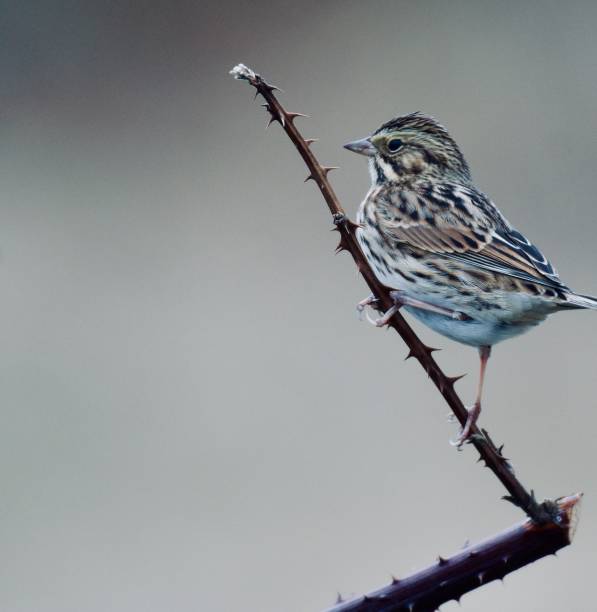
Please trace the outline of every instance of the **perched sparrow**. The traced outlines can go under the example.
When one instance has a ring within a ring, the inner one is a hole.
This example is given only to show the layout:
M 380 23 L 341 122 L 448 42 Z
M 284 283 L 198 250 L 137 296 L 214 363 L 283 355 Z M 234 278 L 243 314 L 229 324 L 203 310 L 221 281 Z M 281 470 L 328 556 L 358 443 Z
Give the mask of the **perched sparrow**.
M 380 282 L 390 288 L 395 304 L 376 324 L 382 327 L 401 306 L 432 329 L 458 342 L 478 347 L 481 365 L 477 397 L 456 444 L 460 446 L 467 440 L 479 415 L 485 369 L 492 345 L 525 332 L 555 311 L 582 308 L 597 309 L 597 298 L 576 294 L 560 281 L 558 274 L 543 254 L 523 235 L 512 227 L 492 202 L 473 184 L 467 163 L 457 144 L 443 126 L 430 117 L 417 112 L 388 121 L 367 138 L 346 144 L 345 148 L 368 157 L 372 185 L 359 209 L 357 237 L 364 254 Z M 360 304 L 359 309 L 376 301 L 372 296 Z

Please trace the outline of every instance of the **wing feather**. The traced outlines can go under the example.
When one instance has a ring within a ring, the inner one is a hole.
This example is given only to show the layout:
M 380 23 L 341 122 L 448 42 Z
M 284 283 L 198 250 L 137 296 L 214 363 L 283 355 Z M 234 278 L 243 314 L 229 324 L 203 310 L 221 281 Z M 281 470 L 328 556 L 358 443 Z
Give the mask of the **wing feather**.
M 415 192 L 395 187 L 384 188 L 372 196 L 379 202 L 377 220 L 381 229 L 387 236 L 412 247 L 464 262 L 478 268 L 559 289 L 566 290 L 556 271 L 540 250 L 518 231 L 514 229 L 485 195 L 474 189 L 455 184 L 445 183 L 439 185 L 424 185 Z

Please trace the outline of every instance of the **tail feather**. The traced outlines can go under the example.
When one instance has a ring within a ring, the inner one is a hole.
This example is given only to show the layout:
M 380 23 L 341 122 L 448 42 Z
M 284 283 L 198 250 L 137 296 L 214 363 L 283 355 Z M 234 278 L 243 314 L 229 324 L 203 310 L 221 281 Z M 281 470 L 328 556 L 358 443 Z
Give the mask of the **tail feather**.
M 597 297 L 590 296 L 571 293 L 566 294 L 566 306 L 570 308 L 581 308 L 592 309 L 597 310 Z

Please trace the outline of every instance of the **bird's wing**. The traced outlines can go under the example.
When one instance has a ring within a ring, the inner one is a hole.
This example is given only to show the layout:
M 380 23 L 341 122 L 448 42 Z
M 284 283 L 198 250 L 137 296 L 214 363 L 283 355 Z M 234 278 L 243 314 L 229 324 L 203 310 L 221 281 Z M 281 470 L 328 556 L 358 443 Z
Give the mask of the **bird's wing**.
M 487 197 L 475 189 L 456 184 L 444 183 L 424 186 L 416 190 L 405 190 L 394 187 L 381 190 L 373 195 L 381 205 L 375 207 L 380 230 L 389 237 L 413 247 L 467 263 L 472 266 L 527 281 L 563 290 L 568 289 L 560 280 L 556 271 L 539 249 L 511 226 Z

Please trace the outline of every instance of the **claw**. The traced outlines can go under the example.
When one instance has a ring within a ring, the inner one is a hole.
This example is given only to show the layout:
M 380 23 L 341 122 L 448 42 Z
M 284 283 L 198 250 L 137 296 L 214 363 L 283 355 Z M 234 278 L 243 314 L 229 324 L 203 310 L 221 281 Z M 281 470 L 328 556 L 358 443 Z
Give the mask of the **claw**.
M 383 327 L 388 324 L 391 319 L 396 312 L 398 312 L 400 305 L 394 305 L 385 312 L 382 317 L 374 321 L 372 321 L 376 327 Z
M 451 445 L 461 450 L 464 443 L 471 443 L 477 436 L 472 433 L 472 429 L 475 425 L 481 410 L 481 406 L 480 402 L 476 402 L 468 412 L 468 418 L 460 434 L 456 440 L 450 440 Z
M 377 327 L 377 319 L 373 319 L 366 310 L 365 312 L 365 317 L 368 323 L 369 323 L 372 325 Z
M 363 314 L 366 310 L 366 307 L 378 302 L 378 298 L 377 298 L 372 294 L 366 298 L 360 301 L 356 306 L 357 311 L 359 320 L 363 321 Z

